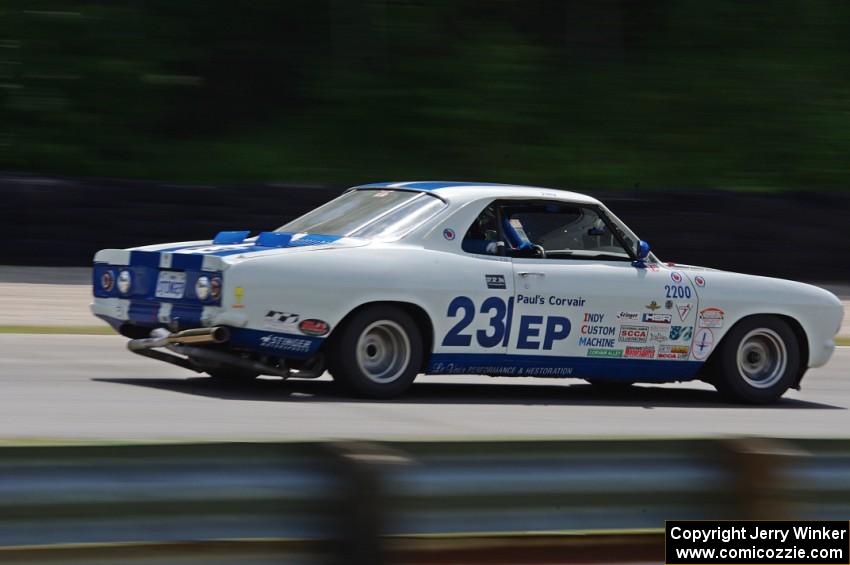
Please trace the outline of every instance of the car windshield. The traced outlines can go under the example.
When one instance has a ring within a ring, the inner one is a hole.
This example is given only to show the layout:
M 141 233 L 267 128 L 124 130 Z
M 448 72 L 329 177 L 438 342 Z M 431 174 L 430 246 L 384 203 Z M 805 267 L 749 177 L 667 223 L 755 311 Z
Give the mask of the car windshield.
M 391 239 L 400 237 L 444 208 L 445 204 L 442 200 L 428 193 L 397 190 L 375 189 L 360 189 L 347 192 L 341 196 L 277 229 L 279 232 L 302 233 L 358 237 L 373 239 Z

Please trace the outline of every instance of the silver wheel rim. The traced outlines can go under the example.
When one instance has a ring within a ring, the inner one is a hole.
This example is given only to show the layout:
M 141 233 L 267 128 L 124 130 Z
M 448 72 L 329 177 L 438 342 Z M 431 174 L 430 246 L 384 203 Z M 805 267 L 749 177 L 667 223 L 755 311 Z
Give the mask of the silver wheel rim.
M 404 329 L 396 322 L 389 320 L 379 320 L 368 325 L 361 334 L 358 340 L 356 348 L 356 358 L 360 372 L 373 382 L 384 384 L 392 382 L 399 378 L 409 365 L 411 354 L 410 341 Z
M 751 331 L 744 336 L 739 345 L 737 353 L 737 365 L 739 373 L 747 384 L 755 388 L 764 389 L 775 385 L 784 375 L 787 364 L 787 352 L 785 344 L 781 337 L 773 330 L 766 328 L 760 328 Z

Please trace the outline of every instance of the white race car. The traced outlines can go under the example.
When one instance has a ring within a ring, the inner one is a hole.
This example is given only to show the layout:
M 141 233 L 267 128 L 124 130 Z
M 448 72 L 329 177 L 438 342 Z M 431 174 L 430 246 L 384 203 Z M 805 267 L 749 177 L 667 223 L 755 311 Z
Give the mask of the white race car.
M 93 312 L 129 339 L 129 350 L 227 380 L 259 376 L 317 377 L 327 369 L 334 379 L 359 395 L 386 398 L 405 392 L 418 374 L 479 374 L 497 376 L 573 377 L 604 384 L 706 380 L 732 400 L 760 403 L 777 400 L 789 387 L 798 387 L 806 369 L 827 363 L 844 313 L 838 298 L 823 289 L 796 282 L 659 262 L 647 245 L 596 199 L 576 193 L 543 188 L 459 182 L 399 182 L 362 185 L 276 230 L 248 238 L 249 232 L 221 232 L 212 240 L 99 251 L 95 256 Z

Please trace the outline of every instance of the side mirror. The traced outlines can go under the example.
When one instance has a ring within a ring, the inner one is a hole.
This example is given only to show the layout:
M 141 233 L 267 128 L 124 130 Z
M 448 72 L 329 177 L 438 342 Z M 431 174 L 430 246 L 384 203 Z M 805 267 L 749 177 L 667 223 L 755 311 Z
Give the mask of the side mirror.
M 637 260 L 633 261 L 632 264 L 634 267 L 643 269 L 646 268 L 645 260 L 648 256 L 650 252 L 650 246 L 646 241 L 640 240 L 638 244 L 637 253 Z
M 638 244 L 637 256 L 639 260 L 643 260 L 647 258 L 650 252 L 650 245 L 646 241 L 640 240 Z

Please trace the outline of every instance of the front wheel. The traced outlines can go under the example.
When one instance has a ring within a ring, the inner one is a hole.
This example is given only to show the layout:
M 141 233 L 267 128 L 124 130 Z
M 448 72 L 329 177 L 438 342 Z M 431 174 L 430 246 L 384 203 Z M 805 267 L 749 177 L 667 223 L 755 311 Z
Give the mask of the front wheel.
M 795 381 L 799 373 L 801 360 L 800 349 L 796 336 L 788 323 L 779 318 L 771 316 L 756 316 L 740 321 L 727 335 L 711 360 L 714 367 L 713 384 L 721 394 L 734 401 L 756 404 L 763 404 L 778 400 Z
M 409 388 L 422 366 L 424 352 L 422 335 L 413 318 L 401 308 L 385 305 L 376 305 L 364 309 L 357 313 L 340 329 L 340 334 L 332 337 L 328 353 L 328 368 L 334 379 L 361 396 L 376 398 L 390 398 L 401 394 Z

